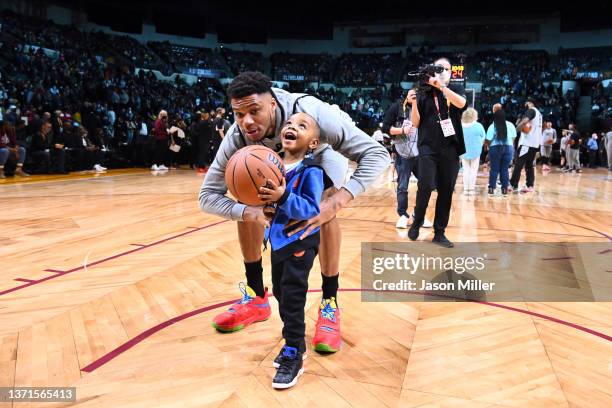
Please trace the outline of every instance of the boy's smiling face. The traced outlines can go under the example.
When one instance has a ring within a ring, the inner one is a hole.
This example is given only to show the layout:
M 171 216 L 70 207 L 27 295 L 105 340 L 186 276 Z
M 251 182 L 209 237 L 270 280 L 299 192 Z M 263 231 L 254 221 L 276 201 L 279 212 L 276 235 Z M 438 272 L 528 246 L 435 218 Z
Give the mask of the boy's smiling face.
M 281 130 L 280 135 L 283 149 L 287 152 L 293 155 L 305 155 L 308 150 L 314 150 L 319 144 L 320 129 L 316 121 L 309 115 L 305 113 L 296 113 L 289 118 Z

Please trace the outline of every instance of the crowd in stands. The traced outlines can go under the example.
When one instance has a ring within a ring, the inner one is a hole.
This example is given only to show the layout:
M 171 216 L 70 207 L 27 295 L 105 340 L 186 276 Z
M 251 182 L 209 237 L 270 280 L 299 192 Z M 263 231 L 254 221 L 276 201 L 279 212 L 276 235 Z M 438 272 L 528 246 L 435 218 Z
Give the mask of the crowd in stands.
M 301 90 L 343 108 L 363 130 L 371 132 L 378 126 L 388 105 L 406 94 L 399 81 L 412 79 L 405 74 L 444 54 L 430 49 L 408 50 L 408 58 L 398 54 L 346 54 L 336 57 L 326 54 L 307 55 L 284 53 L 272 54 L 268 60 L 261 53 L 220 48 L 215 50 L 177 45 L 168 42 L 142 44 L 132 37 L 80 31 L 74 28 L 3 12 L 0 16 L 0 112 L 3 122 L 13 127 L 2 132 L 5 145 L 11 147 L 13 156 L 19 156 L 15 143 L 25 149 L 25 166 L 28 171 L 64 171 L 136 165 L 151 166 L 154 142 L 149 142 L 159 111 L 168 111 L 168 125 L 188 129 L 207 112 L 204 122 L 211 122 L 220 116 L 212 110 L 223 106 L 229 110 L 224 88 L 217 79 L 201 79 L 190 85 L 178 78 L 173 81 L 160 80 L 152 73 L 134 68 L 156 69 L 166 74 L 192 68 L 219 70 L 230 76 L 246 70 L 262 70 L 281 82 L 288 75 L 304 75 Z M 579 95 L 572 90 L 562 94 L 559 81 L 568 75 L 575 78 L 586 68 L 612 72 L 610 54 L 564 50 L 557 63 L 544 51 L 490 51 L 469 56 L 462 53 L 446 55 L 454 61 L 466 63 L 473 80 L 482 82 L 482 92 L 475 96 L 480 119 L 487 127 L 491 120 L 491 106 L 501 102 L 509 120 L 513 122 L 523 114 L 526 97 L 535 97 L 546 120 L 551 120 L 556 129 L 565 129 L 576 117 Z M 612 117 L 612 86 L 604 87 L 599 80 L 592 89 L 592 112 L 594 118 L 606 119 Z M 193 166 L 195 159 L 188 153 L 191 142 L 188 136 L 181 154 L 172 155 L 173 160 Z M 310 87 L 308 82 L 325 83 L 325 87 Z
M 276 80 L 283 80 L 288 77 L 295 76 L 303 76 L 306 82 L 331 82 L 334 65 L 334 58 L 328 54 L 304 54 L 282 53 L 275 53 L 270 56 L 272 67 L 272 78 Z
M 334 82 L 338 85 L 343 86 L 347 85 L 364 86 L 375 86 L 398 81 L 396 68 L 402 64 L 403 60 L 400 53 L 394 54 L 344 54 L 339 57 L 335 65 Z
M 218 49 L 214 50 L 206 48 L 192 47 L 175 44 L 166 41 L 164 42 L 149 42 L 148 46 L 153 50 L 165 61 L 173 68 L 173 72 L 185 72 L 190 68 L 226 71 L 226 67 Z
M 612 118 L 612 81 L 610 81 L 607 87 L 603 87 L 602 81 L 593 87 L 592 95 L 592 114 L 594 118 L 601 119 L 607 119 Z
M 580 79 L 586 77 L 595 80 L 599 80 L 603 79 L 601 74 L 609 71 L 612 66 L 612 47 L 599 47 L 595 48 L 571 49 L 560 49 L 559 54 L 559 64 L 562 80 L 569 80 Z
M 157 70 L 168 75 L 171 71 L 171 67 L 166 63 L 155 53 L 150 49 L 132 37 L 125 35 L 127 36 L 115 36 L 110 45 L 122 56 L 132 63 L 135 67 Z
M 221 53 L 225 59 L 231 71 L 232 75 L 237 75 L 241 72 L 250 71 L 255 71 L 264 72 L 265 66 L 263 54 L 257 52 L 242 50 L 241 51 L 229 49 L 225 47 L 221 49 Z

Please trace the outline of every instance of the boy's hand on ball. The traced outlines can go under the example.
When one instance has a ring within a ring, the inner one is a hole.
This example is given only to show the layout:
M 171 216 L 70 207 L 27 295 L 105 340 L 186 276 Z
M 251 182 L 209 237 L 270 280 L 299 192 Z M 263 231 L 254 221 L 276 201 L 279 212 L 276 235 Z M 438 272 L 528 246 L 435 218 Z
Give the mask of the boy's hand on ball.
M 259 198 L 268 203 L 273 203 L 279 201 L 284 194 L 286 189 L 286 181 L 283 177 L 281 186 L 269 178 L 265 186 L 260 188 L 260 193 L 258 196 Z

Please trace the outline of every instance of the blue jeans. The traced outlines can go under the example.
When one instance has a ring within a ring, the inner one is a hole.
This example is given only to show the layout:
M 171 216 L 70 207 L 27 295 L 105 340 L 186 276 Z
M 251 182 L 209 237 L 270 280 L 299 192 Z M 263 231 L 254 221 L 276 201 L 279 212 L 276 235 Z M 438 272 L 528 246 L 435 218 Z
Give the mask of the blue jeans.
M 508 172 L 509 166 L 513 158 L 513 146 L 505 145 L 497 145 L 490 147 L 489 152 L 490 165 L 491 167 L 489 178 L 489 188 L 496 189 L 496 182 L 499 174 L 503 188 L 507 188 L 509 184 L 509 174 Z
M 4 166 L 11 155 L 15 154 L 9 150 L 9 149 L 5 147 L 6 148 L 0 148 L 0 166 Z M 22 146 L 18 147 L 19 157 L 17 163 L 23 165 L 23 164 L 25 160 L 26 153 L 26 149 Z
M 418 157 L 409 158 L 405 158 L 399 155 L 396 155 L 395 164 L 398 176 L 397 195 L 397 212 L 399 216 L 404 216 L 408 217 L 407 211 L 408 201 L 408 187 L 411 174 L 415 174 L 416 177 L 418 162 Z

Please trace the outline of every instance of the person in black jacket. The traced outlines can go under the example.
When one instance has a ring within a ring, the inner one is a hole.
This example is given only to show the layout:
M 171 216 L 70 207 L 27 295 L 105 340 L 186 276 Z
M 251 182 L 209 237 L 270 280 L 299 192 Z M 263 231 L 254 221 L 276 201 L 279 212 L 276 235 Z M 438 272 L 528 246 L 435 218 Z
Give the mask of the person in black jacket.
M 41 162 L 45 172 L 52 172 L 63 174 L 67 174 L 64 167 L 65 161 L 65 154 L 64 145 L 62 140 L 52 140 L 52 126 L 50 122 L 41 123 L 39 130 L 33 135 L 32 142 L 32 150 L 31 155 L 36 161 Z M 55 162 L 55 168 L 51 170 L 51 160 L 52 156 Z
M 455 246 L 445 237 L 445 231 L 449 219 L 453 193 L 459 169 L 459 158 L 465 151 L 465 145 L 461 123 L 461 115 L 468 107 L 466 98 L 456 93 L 449 88 L 451 65 L 448 59 L 440 58 L 433 64 L 442 66 L 442 72 L 430 78 L 420 91 L 411 113 L 412 122 L 418 129 L 419 164 L 418 168 L 419 178 L 414 221 L 408 233 L 410 240 L 417 240 L 419 233 L 419 229 L 424 221 L 425 214 L 432 191 L 437 188 L 437 194 L 434 224 L 435 235 L 432 241 L 438 245 L 449 248 Z
M 213 135 L 212 134 L 213 130 L 210 121 L 210 117 L 209 113 L 205 111 L 206 112 L 201 113 L 200 118 L 194 131 L 195 137 L 193 142 L 195 146 L 194 149 L 196 152 L 196 165 L 200 172 L 205 172 L 211 162 L 210 155 L 211 144 Z

